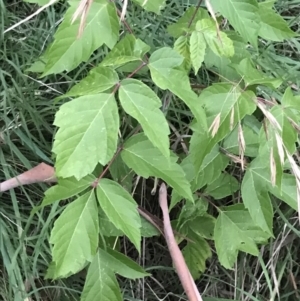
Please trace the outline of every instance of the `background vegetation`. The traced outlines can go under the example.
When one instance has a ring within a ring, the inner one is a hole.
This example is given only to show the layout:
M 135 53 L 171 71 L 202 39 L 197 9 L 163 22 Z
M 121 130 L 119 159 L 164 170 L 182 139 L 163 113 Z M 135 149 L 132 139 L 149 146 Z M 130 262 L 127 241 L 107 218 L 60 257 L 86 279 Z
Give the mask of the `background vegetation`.
M 61 104 L 53 99 L 65 93 L 77 82 L 86 76 L 91 65 L 96 65 L 107 53 L 105 49 L 95 52 L 88 62 L 84 63 L 68 74 L 51 75 L 41 79 L 25 71 L 43 52 L 47 44 L 52 41 L 55 30 L 67 7 L 63 1 L 56 4 L 20 26 L 7 35 L 3 35 L 4 29 L 25 18 L 36 10 L 38 6 L 20 1 L 8 1 L 0 0 L 0 24 L 1 28 L 0 47 L 0 179 L 4 180 L 31 168 L 42 161 L 53 165 L 51 150 L 55 129 L 53 125 L 54 116 Z M 49 236 L 56 216 L 63 211 L 66 201 L 46 208 L 34 215 L 30 215 L 32 208 L 40 203 L 47 186 L 40 184 L 18 188 L 1 194 L 0 219 L 0 300 L 21 300 L 21 292 L 27 291 L 29 300 L 78 300 L 83 287 L 85 275 L 84 271 L 66 279 L 53 281 L 43 280 L 51 258 Z M 274 239 L 260 249 L 259 257 L 255 257 L 241 253 L 233 270 L 224 269 L 219 263 L 215 254 L 209 260 L 205 271 L 196 283 L 208 300 L 222 300 L 218 298 L 233 300 L 299 300 L 300 296 L 300 229 L 296 211 L 283 204 L 275 205 L 274 229 Z M 182 292 L 177 276 L 171 267 L 171 261 L 163 239 L 156 237 L 143 239 L 141 256 L 126 240 L 121 242 L 123 251 L 146 269 L 153 276 L 137 281 L 119 278 L 120 286 L 127 300 L 180 300 Z M 133 5 L 129 5 L 126 19 L 133 29 L 134 34 L 154 49 L 164 46 L 173 46 L 173 38 L 166 32 L 166 27 L 181 17 L 188 6 L 197 5 L 198 1 L 174 0 L 169 2 L 160 16 L 145 11 Z M 283 43 L 259 41 L 259 52 L 252 56 L 261 69 L 285 79 L 285 85 L 292 84 L 296 94 L 299 90 L 300 72 L 300 39 L 296 37 Z M 300 0 L 279 0 L 276 4 L 276 9 L 294 31 L 299 34 Z M 150 194 L 154 183 L 150 180 L 140 180 L 135 197 L 136 201 L 156 216 L 162 216 L 156 199 Z M 171 110 L 170 120 L 172 124 L 172 140 L 176 143 L 176 133 L 185 134 L 191 113 L 178 103 Z M 217 75 L 203 67 L 198 74 L 198 81 L 203 84 L 197 88 L 202 89 L 217 80 Z M 241 172 L 240 166 L 232 164 L 231 171 L 238 179 Z M 167 101 L 171 93 L 160 91 L 160 98 Z M 218 200 L 225 205 L 229 199 Z M 279 89 L 277 95 L 282 95 L 284 91 Z M 20 289 L 20 294 L 16 293 L 16 288 Z

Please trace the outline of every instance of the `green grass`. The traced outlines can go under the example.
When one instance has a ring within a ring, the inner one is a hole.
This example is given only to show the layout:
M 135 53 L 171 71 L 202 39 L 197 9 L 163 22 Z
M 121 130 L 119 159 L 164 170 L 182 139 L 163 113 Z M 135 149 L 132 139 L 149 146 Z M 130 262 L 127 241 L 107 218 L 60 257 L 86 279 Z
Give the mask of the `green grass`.
M 68 74 L 48 77 L 41 79 L 25 71 L 43 51 L 48 43 L 52 40 L 55 29 L 65 10 L 65 5 L 57 4 L 7 34 L 3 35 L 4 29 L 21 20 L 36 10 L 37 6 L 19 1 L 0 1 L 0 163 L 0 181 L 12 177 L 42 162 L 52 164 L 51 146 L 55 128 L 51 125 L 61 102 L 54 102 L 54 98 L 69 90 L 71 86 L 86 75 L 91 66 L 97 64 L 106 53 L 105 49 L 96 52 L 89 61 Z M 24 300 L 27 296 L 35 300 L 78 300 L 84 281 L 84 273 L 66 279 L 53 282 L 44 279 L 47 267 L 51 260 L 48 240 L 55 217 L 63 210 L 63 205 L 56 204 L 44 209 L 34 216 L 30 215 L 32 208 L 41 202 L 47 185 L 32 185 L 0 194 L 1 198 L 0 215 L 0 300 Z M 296 213 L 285 206 L 274 202 L 276 210 L 274 222 L 275 238 L 262 248 L 259 258 L 241 254 L 234 270 L 226 270 L 219 265 L 216 255 L 211 259 L 205 272 L 197 283 L 205 296 L 241 300 L 277 300 L 288 301 L 299 300 L 300 292 L 300 229 Z M 121 287 L 126 300 L 181 300 L 182 289 L 177 276 L 171 268 L 171 261 L 164 242 L 160 237 L 143 240 L 143 251 L 139 257 L 126 241 L 122 242 L 123 250 L 148 270 L 153 276 L 136 282 L 120 279 Z M 129 6 L 127 19 L 135 34 L 149 44 L 153 50 L 164 45 L 170 45 L 174 42 L 165 30 L 167 25 L 175 20 L 191 4 L 195 5 L 198 1 L 171 0 L 163 14 L 159 16 Z M 266 71 L 284 78 L 286 83 L 293 83 L 295 90 L 299 88 L 300 73 L 299 62 L 300 44 L 298 37 L 284 43 L 260 43 L 259 55 L 254 54 L 258 64 Z M 189 135 L 187 126 L 190 114 L 178 100 L 166 92 L 159 95 L 166 103 L 170 103 L 169 120 L 172 124 L 172 142 L 177 143 L 176 135 Z M 299 32 L 299 24 L 300 0 L 286 1 L 280 0 L 277 5 L 278 11 L 288 20 L 295 31 Z M 149 181 L 142 181 L 139 185 L 137 201 L 154 214 L 160 216 L 160 211 L 156 201 L 150 194 L 153 183 Z M 205 85 L 215 80 L 205 68 L 197 80 Z

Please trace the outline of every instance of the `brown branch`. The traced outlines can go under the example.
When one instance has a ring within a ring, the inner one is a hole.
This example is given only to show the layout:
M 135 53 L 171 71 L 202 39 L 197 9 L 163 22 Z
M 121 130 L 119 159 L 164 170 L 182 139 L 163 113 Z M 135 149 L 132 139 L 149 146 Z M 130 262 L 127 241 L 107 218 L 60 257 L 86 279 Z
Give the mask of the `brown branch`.
M 159 202 L 161 209 L 163 213 L 164 225 L 164 231 L 165 237 L 171 257 L 173 262 L 179 278 L 189 300 L 190 301 L 202 301 L 201 296 L 196 286 L 180 250 L 175 239 L 171 224 L 168 210 L 167 197 L 167 191 L 166 187 L 164 183 L 162 183 L 159 192 Z

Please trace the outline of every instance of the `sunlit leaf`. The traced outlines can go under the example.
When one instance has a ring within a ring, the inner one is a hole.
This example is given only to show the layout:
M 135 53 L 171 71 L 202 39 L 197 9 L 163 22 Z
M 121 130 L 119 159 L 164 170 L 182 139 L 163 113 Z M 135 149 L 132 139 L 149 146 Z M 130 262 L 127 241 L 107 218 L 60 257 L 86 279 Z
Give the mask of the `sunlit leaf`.
M 116 228 L 121 230 L 132 242 L 134 244 L 138 251 L 140 251 L 141 233 L 140 229 L 141 227 L 141 221 L 139 215 L 137 211 L 137 205 L 129 193 L 121 186 L 117 183 L 111 180 L 107 179 L 101 179 L 97 187 L 97 197 L 100 205 L 102 209 L 106 215 Z
M 112 69 L 99 66 L 92 69 L 87 76 L 74 86 L 65 94 L 57 99 L 74 96 L 81 96 L 97 94 L 105 91 L 109 89 L 118 83 L 119 78 L 117 73 Z
M 80 197 L 67 206 L 63 212 L 55 222 L 54 227 L 51 232 L 50 243 L 53 244 L 52 254 L 55 265 L 55 278 L 60 277 L 64 277 L 70 273 L 76 273 L 83 267 L 86 261 L 90 261 L 95 254 L 98 246 L 98 214 L 95 196 L 93 191 L 90 191 Z
M 126 79 L 121 82 L 119 92 L 119 96 L 121 104 L 127 114 L 128 114 L 135 118 L 139 122 L 148 138 L 152 143 L 155 146 L 159 149 L 166 158 L 170 158 L 169 143 L 169 127 L 165 117 L 160 108 L 162 104 L 157 95 L 147 86 L 140 81 L 133 79 Z
M 62 105 L 56 115 L 54 123 L 59 129 L 55 136 L 53 151 L 56 155 L 56 174 L 60 177 L 75 177 L 77 180 L 91 173 L 99 162 L 104 165 L 112 158 L 117 147 L 119 123 L 118 109 L 113 94 L 103 94 L 83 96 L 75 99 Z
M 197 31 L 193 31 L 191 35 L 190 40 L 190 57 L 195 73 L 196 74 L 197 74 L 204 60 L 205 53 L 206 47 L 206 43 L 204 37 L 202 33 Z
M 174 50 L 178 52 L 180 55 L 184 57 L 184 60 L 183 65 L 185 69 L 185 70 L 189 71 L 191 67 L 190 48 L 189 36 L 181 36 L 179 37 L 178 37 L 174 44 Z
M 80 17 L 72 24 L 71 23 L 73 15 L 79 4 L 79 0 L 69 1 L 70 7 L 67 11 L 64 17 L 64 21 L 60 24 L 54 36 L 54 41 L 44 55 L 46 62 L 45 68 L 43 76 L 54 73 L 59 73 L 65 70 L 69 71 L 75 68 L 83 61 L 87 61 L 93 52 L 98 48 L 104 44 L 111 48 L 114 46 L 118 39 L 119 35 L 119 20 L 117 16 L 116 9 L 113 3 L 105 0 L 95 0 L 93 1 L 86 19 L 84 31 L 80 38 L 77 37 L 80 23 Z

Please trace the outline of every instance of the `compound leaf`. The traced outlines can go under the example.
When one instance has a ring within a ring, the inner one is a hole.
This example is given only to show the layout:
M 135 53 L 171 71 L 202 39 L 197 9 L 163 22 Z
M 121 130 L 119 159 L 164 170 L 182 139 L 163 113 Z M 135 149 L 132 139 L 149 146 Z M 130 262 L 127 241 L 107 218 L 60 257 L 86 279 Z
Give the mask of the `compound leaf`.
M 44 56 L 46 63 L 44 72 L 42 76 L 59 73 L 65 70 L 69 71 L 75 68 L 83 61 L 87 61 L 92 53 L 97 49 L 104 44 L 111 48 L 114 46 L 118 39 L 119 35 L 119 22 L 114 4 L 105 0 L 94 0 L 90 8 L 86 18 L 85 27 L 81 37 L 77 38 L 80 22 L 80 17 L 72 24 L 72 18 L 79 4 L 79 1 L 69 1 L 70 7 L 65 14 L 63 22 L 60 25 L 54 36 L 54 41 L 47 50 Z
M 74 177 L 78 179 L 92 173 L 94 169 L 99 162 L 104 165 L 111 159 L 116 150 L 118 137 L 119 123 L 118 109 L 113 94 L 103 94 L 83 96 L 62 105 L 56 115 L 54 123 L 59 129 L 55 136 L 53 151 L 56 155 L 56 173 L 58 177 Z
M 131 241 L 134 244 L 138 251 L 140 251 L 141 233 L 141 220 L 137 210 L 137 205 L 129 193 L 121 186 L 117 183 L 111 180 L 107 179 L 101 179 L 97 187 L 97 197 L 100 205 L 105 214 L 114 225 L 118 229 L 122 231 Z
M 68 205 L 56 221 L 52 230 L 50 239 L 50 243 L 54 245 L 52 251 L 53 260 L 55 263 L 55 278 L 60 277 L 64 277 L 71 273 L 73 274 L 79 271 L 84 265 L 86 261 L 90 261 L 95 254 L 98 246 L 98 211 L 94 191 L 89 191 Z
M 147 138 L 144 134 L 139 134 L 130 138 L 125 144 L 121 154 L 124 161 L 128 166 L 128 167 L 133 169 L 138 175 L 147 178 L 151 176 L 163 179 L 167 183 L 173 188 L 182 196 L 189 200 L 193 201 L 190 185 L 185 176 L 185 174 L 181 167 L 175 162 L 176 158 L 172 157 L 169 161 L 162 154 Z
M 170 158 L 169 141 L 169 127 L 165 117 L 161 110 L 159 109 L 162 105 L 160 100 L 154 92 L 147 86 L 140 81 L 133 79 L 124 79 L 121 83 L 119 91 L 119 96 L 121 104 L 126 113 L 130 115 L 138 121 L 142 127 L 146 135 L 153 145 L 157 147 L 166 158 Z

